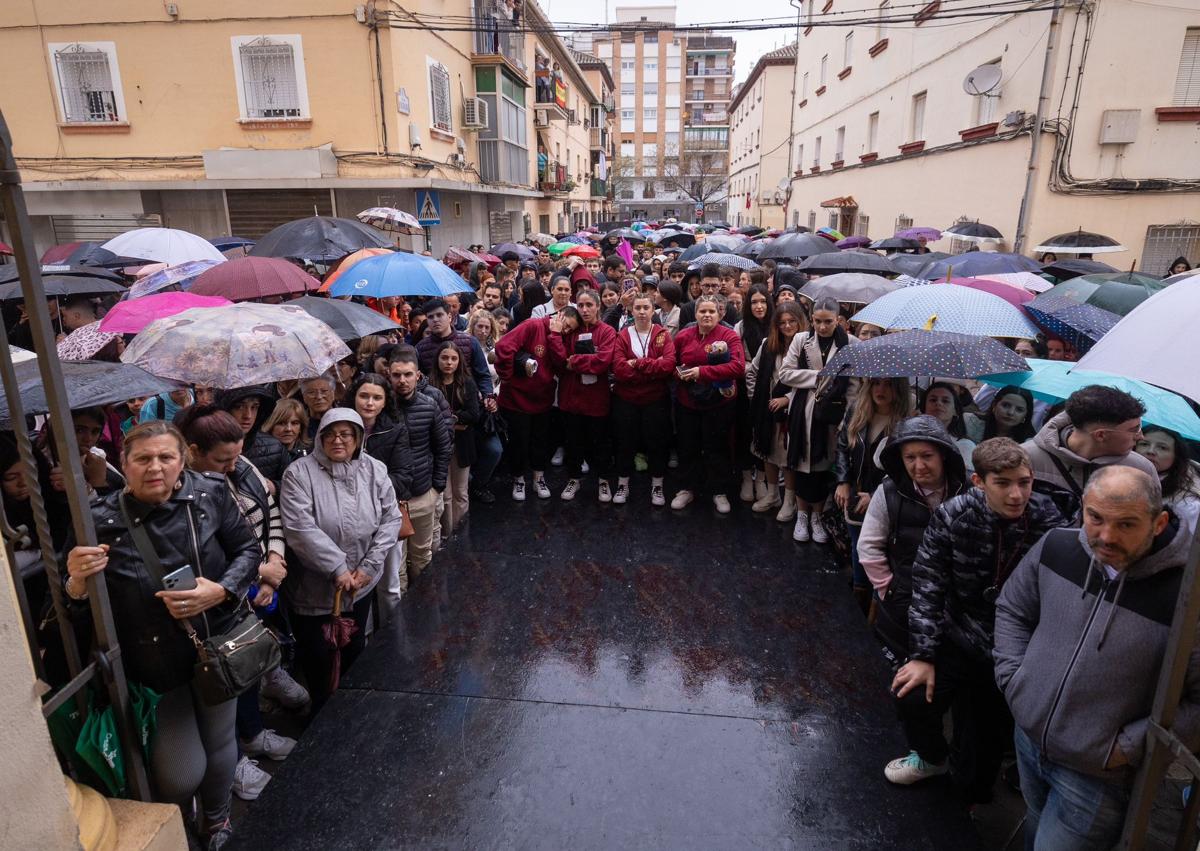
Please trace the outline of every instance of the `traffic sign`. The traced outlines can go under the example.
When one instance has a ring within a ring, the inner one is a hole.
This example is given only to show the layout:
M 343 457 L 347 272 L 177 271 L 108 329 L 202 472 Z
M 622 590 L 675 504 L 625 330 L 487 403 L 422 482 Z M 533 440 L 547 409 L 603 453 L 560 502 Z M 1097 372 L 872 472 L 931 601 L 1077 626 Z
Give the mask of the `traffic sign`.
M 417 190 L 416 194 L 417 208 L 417 219 L 422 226 L 439 225 L 441 221 L 439 192 L 433 190 Z

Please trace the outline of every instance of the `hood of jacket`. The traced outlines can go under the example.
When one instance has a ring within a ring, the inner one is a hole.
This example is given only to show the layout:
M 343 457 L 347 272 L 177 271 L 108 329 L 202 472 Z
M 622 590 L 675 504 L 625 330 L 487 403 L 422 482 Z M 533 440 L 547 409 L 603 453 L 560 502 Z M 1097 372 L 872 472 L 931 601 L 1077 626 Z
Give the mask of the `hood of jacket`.
M 350 474 L 350 468 L 352 463 L 360 458 L 363 451 L 364 435 L 364 426 L 360 416 L 354 409 L 342 407 L 333 407 L 323 415 L 317 429 L 316 438 L 313 442 L 312 453 L 322 467 L 328 470 L 336 477 Z M 356 449 L 352 456 L 351 462 L 335 462 L 331 461 L 325 451 L 320 435 L 332 425 L 340 422 L 347 422 L 354 426 L 358 436 Z
M 598 289 L 597 283 L 593 275 L 584 265 L 581 265 L 571 272 L 570 280 L 573 286 L 582 281 L 586 281 L 592 289 Z
M 1032 439 L 1035 445 L 1051 455 L 1057 456 L 1069 466 L 1096 467 L 1121 463 L 1127 455 L 1100 456 L 1090 459 L 1082 457 L 1067 447 L 1067 439 L 1075 429 L 1068 414 L 1063 412 L 1048 420 Z
M 894 429 L 886 444 L 879 453 L 879 463 L 882 468 L 901 490 L 910 496 L 914 495 L 913 485 L 901 457 L 901 449 L 904 444 L 916 441 L 928 442 L 937 446 L 942 455 L 948 494 L 956 494 L 966 480 L 966 470 L 965 463 L 953 438 L 939 420 L 929 415 L 919 415 L 901 421 Z
M 252 385 L 250 386 L 220 391 L 215 395 L 214 402 L 217 406 L 228 412 L 241 401 L 247 398 L 258 398 L 260 403 L 255 423 L 245 437 L 245 442 L 247 446 L 253 443 L 255 437 L 271 414 L 273 410 L 276 397 L 266 385 Z

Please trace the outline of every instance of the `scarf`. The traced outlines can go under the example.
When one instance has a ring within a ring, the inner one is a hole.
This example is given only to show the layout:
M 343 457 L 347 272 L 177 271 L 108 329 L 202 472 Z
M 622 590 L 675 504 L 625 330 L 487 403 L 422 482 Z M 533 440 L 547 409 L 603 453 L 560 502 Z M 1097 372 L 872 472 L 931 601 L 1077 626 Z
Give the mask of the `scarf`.
M 777 423 L 767 404 L 773 396 L 786 394 L 788 388 L 774 381 L 763 380 L 768 378 L 773 379 L 778 362 L 778 357 L 769 351 L 766 346 L 761 346 L 757 356 L 757 377 L 755 391 L 751 398 L 749 415 L 754 449 L 763 457 L 769 456 Z
M 813 464 L 821 463 L 830 453 L 830 427 L 814 423 L 808 414 L 808 401 L 811 394 L 817 397 L 813 409 L 814 419 L 817 405 L 822 398 L 838 399 L 845 397 L 849 386 L 849 377 L 841 376 L 811 389 L 797 390 L 788 413 L 788 467 L 795 469 L 799 467 L 807 455 Z M 833 344 L 826 355 L 830 356 L 849 343 L 847 333 L 838 325 L 833 334 Z M 816 365 L 809 363 L 807 342 L 815 338 L 815 334 L 810 336 L 801 350 L 804 360 L 805 368 L 820 369 L 825 365 L 824 360 Z M 811 431 L 811 449 L 809 445 Z

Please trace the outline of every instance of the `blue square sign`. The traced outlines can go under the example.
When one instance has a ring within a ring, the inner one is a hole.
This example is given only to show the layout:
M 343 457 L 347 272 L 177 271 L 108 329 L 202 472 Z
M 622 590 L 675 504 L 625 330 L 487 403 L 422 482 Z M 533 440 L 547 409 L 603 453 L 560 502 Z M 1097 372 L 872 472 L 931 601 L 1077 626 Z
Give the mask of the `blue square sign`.
M 441 220 L 439 192 L 433 190 L 416 190 L 417 218 L 421 226 L 428 226 L 439 225 Z

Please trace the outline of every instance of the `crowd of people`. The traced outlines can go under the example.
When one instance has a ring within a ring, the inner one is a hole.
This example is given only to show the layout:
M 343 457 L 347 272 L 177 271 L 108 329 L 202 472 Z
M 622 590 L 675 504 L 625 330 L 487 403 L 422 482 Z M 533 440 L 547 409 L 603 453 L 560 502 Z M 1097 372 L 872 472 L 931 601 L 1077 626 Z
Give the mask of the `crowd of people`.
M 255 759 L 285 760 L 296 742 L 266 727 L 263 709 L 320 709 L 362 650 L 369 632 L 396 615 L 399 600 L 472 513 L 504 500 L 556 499 L 547 474 L 563 467 L 557 499 L 683 510 L 695 502 L 727 515 L 735 506 L 788 525 L 795 541 L 823 547 L 846 567 L 849 587 L 894 671 L 893 698 L 911 750 L 883 770 L 891 783 L 908 784 L 949 773 L 964 805 L 988 801 L 1013 736 L 1031 848 L 1108 848 L 1119 834 L 1188 548 L 1200 510 L 1200 493 L 1187 441 L 1165 428 L 1144 426 L 1142 402 L 1117 389 L 1092 385 L 1051 407 L 1019 387 L 989 388 L 964 379 L 832 378 L 820 373 L 838 351 L 884 330 L 851 322 L 851 306 L 804 296 L 806 277 L 790 265 L 692 267 L 647 247 L 631 266 L 610 241 L 597 258 L 504 255 L 497 266 L 463 264 L 464 292 L 443 298 L 370 300 L 370 306 L 399 322 L 399 330 L 358 340 L 352 355 L 323 376 L 215 392 L 203 386 L 72 413 L 99 546 L 76 544 L 63 495 L 63 473 L 45 428 L 37 434 L 39 484 L 50 508 L 55 549 L 65 554 L 64 590 L 76 612 L 85 613 L 89 578 L 101 575 L 109 588 L 127 676 L 163 695 L 150 767 L 157 797 L 194 811 L 193 831 L 214 850 L 229 841 L 231 794 L 253 800 L 270 779 Z M 198 639 L 225 632 L 248 604 L 286 643 L 288 660 L 234 700 L 209 704 L 190 686 Z M 15 549 L 35 555 L 38 545 L 23 466 L 10 439 L 0 444 L 5 516 L 24 535 Z M 138 530 L 146 532 L 165 573 L 191 568 L 191 588 L 167 590 L 136 543 Z M 336 611 L 356 625 L 347 645 L 334 653 L 322 631 Z M 1200 702 L 1187 702 L 1175 727 L 1200 738 Z M 26 572 L 31 604 L 45 605 L 44 575 Z M 1033 353 L 1068 358 L 1069 350 L 1025 342 Z M 953 717 L 953 741 L 942 734 L 947 713 Z

